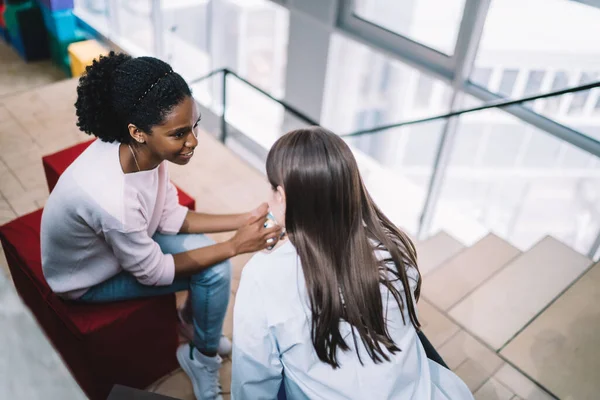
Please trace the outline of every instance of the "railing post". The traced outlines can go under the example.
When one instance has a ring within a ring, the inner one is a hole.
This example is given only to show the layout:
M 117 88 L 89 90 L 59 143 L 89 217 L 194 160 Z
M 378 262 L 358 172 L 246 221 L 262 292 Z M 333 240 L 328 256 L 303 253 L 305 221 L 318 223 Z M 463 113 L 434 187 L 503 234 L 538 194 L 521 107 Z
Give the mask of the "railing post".
M 452 83 L 453 94 L 450 103 L 450 111 L 455 111 L 462 104 L 464 97 L 463 90 L 473 66 L 491 0 L 467 0 L 455 51 L 456 62 L 455 73 Z M 457 135 L 457 129 L 459 122 L 459 116 L 452 116 L 446 122 L 440 140 L 426 197 L 421 216 L 417 235 L 418 239 L 424 239 L 430 230 L 432 225 L 452 153 L 453 146 Z
M 432 174 L 430 179 L 422 213 L 420 217 L 417 238 L 420 240 L 424 239 L 428 234 L 435 216 L 436 209 L 443 185 L 446 171 L 448 167 L 453 146 L 457 132 L 455 131 L 460 118 L 455 116 L 450 118 L 445 124 L 440 139 L 434 164 L 432 167 Z
M 222 92 L 222 103 L 221 126 L 221 136 L 220 138 L 221 142 L 225 144 L 227 137 L 227 124 L 226 117 L 227 99 L 226 95 L 227 91 L 227 76 L 229 72 L 227 69 L 223 69 Z

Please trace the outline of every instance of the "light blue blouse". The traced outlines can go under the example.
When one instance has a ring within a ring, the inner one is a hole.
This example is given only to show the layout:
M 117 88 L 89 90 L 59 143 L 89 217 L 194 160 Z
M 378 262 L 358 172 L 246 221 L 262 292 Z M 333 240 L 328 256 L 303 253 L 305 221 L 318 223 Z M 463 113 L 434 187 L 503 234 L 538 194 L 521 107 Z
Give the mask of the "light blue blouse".
M 388 328 L 391 336 L 401 351 L 391 356 L 391 361 L 378 364 L 373 363 L 359 340 L 358 347 L 364 366 L 359 361 L 352 338 L 349 324 L 342 322 L 340 327 L 351 349 L 346 352 L 338 352 L 341 368 L 335 369 L 319 360 L 313 347 L 310 334 L 310 311 L 303 273 L 296 250 L 288 241 L 269 254 L 261 253 L 252 258 L 244 269 L 236 298 L 234 317 L 231 399 L 244 400 L 276 399 L 280 386 L 284 384 L 288 400 L 305 399 L 417 399 L 452 400 L 473 399 L 469 389 L 455 374 L 427 358 L 414 327 L 410 323 L 403 325 L 400 308 L 386 290 L 382 288 L 383 304 L 387 306 Z M 416 285 L 417 272 L 413 269 L 411 282 Z

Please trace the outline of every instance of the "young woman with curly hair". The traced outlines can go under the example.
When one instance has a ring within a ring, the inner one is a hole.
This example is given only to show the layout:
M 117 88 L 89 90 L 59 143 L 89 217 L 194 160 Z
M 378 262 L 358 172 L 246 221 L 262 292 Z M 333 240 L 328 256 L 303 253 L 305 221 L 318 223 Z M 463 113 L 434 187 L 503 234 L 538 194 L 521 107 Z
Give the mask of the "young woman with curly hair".
M 189 290 L 189 322 L 193 327 L 192 343 L 181 346 L 177 352 L 178 361 L 191 379 L 197 399 L 220 399 L 218 373 L 221 362 L 218 352 L 226 352 L 231 346 L 221 333 L 230 295 L 230 265 L 228 259 L 239 254 L 261 250 L 270 245 L 266 241 L 279 236 L 280 227 L 267 229 L 263 226 L 267 212 L 266 203 L 251 212 L 234 215 L 212 215 L 193 212 L 178 204 L 177 192 L 169 179 L 168 162 L 184 165 L 189 162 L 198 143 L 197 131 L 200 118 L 188 84 L 168 64 L 151 57 L 135 58 L 113 52 L 90 65 L 78 83 L 76 106 L 79 129 L 98 138 L 63 174 L 48 200 L 43 213 L 41 238 L 43 272 L 53 291 L 67 300 L 92 303 L 110 302 Z M 215 244 L 202 233 L 237 230 L 235 237 L 223 243 Z

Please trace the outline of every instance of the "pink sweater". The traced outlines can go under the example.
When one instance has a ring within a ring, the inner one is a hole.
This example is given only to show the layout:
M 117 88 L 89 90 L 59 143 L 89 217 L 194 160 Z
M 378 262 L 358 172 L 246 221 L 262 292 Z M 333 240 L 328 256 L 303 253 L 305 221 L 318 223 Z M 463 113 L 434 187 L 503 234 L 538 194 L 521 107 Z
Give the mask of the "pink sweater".
M 124 174 L 119 161 L 119 143 L 104 143 L 98 139 L 63 173 L 48 200 L 43 213 L 41 231 L 42 263 L 44 276 L 54 292 L 72 300 L 80 297 L 91 287 L 112 277 L 124 270 L 135 276 L 144 285 L 170 285 L 174 278 L 174 261 L 172 255 L 163 254 L 159 246 L 151 237 L 158 231 L 165 234 L 175 234 L 179 232 L 188 210 L 179 204 L 176 190 L 170 181 L 166 161 L 153 170 Z

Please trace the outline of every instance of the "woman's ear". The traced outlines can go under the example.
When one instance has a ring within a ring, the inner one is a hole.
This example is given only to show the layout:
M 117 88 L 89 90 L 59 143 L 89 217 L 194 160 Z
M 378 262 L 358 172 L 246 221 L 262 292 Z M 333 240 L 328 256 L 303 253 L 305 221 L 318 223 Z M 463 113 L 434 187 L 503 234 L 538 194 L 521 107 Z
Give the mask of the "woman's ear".
M 277 200 L 281 203 L 285 205 L 286 203 L 286 195 L 284 190 L 282 186 L 278 186 L 277 189 Z
M 130 135 L 133 139 L 136 142 L 141 144 L 145 143 L 145 140 L 144 133 L 138 128 L 133 124 L 128 124 L 128 128 Z

